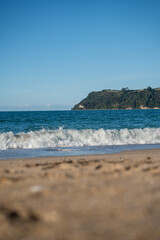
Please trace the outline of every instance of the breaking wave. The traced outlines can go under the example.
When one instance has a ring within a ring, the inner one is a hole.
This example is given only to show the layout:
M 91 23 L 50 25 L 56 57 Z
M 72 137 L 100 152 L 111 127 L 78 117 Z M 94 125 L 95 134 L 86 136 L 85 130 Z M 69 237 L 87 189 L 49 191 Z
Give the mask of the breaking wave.
M 71 129 L 66 129 L 60 128 L 56 130 L 47 130 L 43 129 L 39 131 L 31 131 L 27 133 L 22 132 L 17 134 L 10 132 L 0 133 L 0 150 L 13 149 L 26 149 L 41 148 L 68 147 L 89 146 L 112 145 L 117 145 L 140 144 L 153 144 L 160 143 L 160 128 L 155 128 L 133 129 L 110 130 L 100 129 L 96 130 L 90 129 L 77 130 Z

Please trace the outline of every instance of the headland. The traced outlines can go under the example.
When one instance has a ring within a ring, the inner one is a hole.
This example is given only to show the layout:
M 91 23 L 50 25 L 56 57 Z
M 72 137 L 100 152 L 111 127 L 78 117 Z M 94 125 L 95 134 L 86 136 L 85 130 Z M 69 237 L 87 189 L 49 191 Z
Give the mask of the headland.
M 160 107 L 160 88 L 158 88 L 152 89 L 151 87 L 147 87 L 149 88 L 136 90 L 131 90 L 127 88 L 123 88 L 120 90 L 113 90 L 107 89 L 109 90 L 96 91 L 89 93 L 87 97 L 74 106 L 72 110 L 103 110 L 107 109 L 111 110 L 124 109 L 159 109 Z

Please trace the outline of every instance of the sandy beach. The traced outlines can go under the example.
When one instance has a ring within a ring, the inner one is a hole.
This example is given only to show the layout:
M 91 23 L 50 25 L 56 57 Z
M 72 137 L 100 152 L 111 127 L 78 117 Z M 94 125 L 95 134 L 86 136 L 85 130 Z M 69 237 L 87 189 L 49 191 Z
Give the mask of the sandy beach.
M 133 151 L 107 155 L 83 156 L 59 157 L 24 159 L 2 160 L 0 162 L 0 240 L 103 240 L 135 240 L 160 240 L 160 149 Z

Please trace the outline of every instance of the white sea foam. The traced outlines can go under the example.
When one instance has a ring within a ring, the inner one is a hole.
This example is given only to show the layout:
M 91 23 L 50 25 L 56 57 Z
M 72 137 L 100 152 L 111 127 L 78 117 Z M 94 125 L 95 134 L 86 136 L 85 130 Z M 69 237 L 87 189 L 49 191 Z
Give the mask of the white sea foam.
M 151 144 L 160 143 L 160 128 L 155 128 L 133 129 L 110 130 L 100 129 L 96 130 L 90 129 L 79 130 L 67 129 L 60 128 L 56 130 L 45 130 L 45 129 L 38 131 L 31 131 L 27 133 L 22 132 L 18 134 L 14 134 L 13 132 L 0 133 L 0 150 L 12 149 L 16 149 L 21 148 L 19 149 L 29 148 L 27 149 L 38 148 L 70 147 L 87 146 L 110 145 L 116 145 L 139 144 Z

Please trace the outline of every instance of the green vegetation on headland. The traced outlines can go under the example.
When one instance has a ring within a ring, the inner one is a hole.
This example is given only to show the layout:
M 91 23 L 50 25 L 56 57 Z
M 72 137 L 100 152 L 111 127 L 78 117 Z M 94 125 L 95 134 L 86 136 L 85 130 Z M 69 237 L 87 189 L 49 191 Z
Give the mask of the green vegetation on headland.
M 136 90 L 131 90 L 127 88 L 123 88 L 120 90 L 109 90 L 95 91 L 88 94 L 88 96 L 79 103 L 74 106 L 72 110 L 95 110 L 114 109 L 147 109 L 160 108 L 160 88 L 157 88 L 153 89 L 150 87 L 146 88 L 148 89 Z

